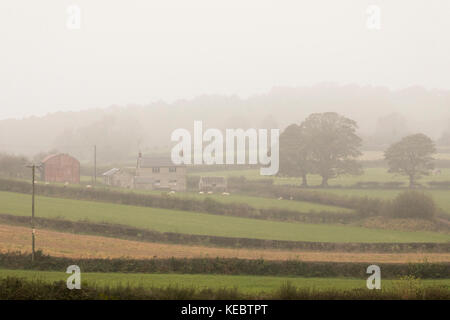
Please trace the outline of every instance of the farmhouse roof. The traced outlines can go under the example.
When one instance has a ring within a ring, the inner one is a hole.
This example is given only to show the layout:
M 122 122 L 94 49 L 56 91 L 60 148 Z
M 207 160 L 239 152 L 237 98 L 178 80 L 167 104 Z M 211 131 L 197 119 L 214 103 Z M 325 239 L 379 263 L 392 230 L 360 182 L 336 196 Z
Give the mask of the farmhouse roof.
M 184 165 L 178 165 L 173 163 L 170 157 L 141 157 L 140 160 L 140 167 L 142 168 L 163 167 L 173 167 L 178 166 L 176 167 L 183 166 Z
M 40 162 L 44 163 L 54 157 L 58 156 L 58 154 L 52 154 L 47 156 Z
M 41 162 L 42 163 L 44 163 L 56 157 L 58 157 L 64 155 L 65 155 L 73 159 L 78 161 L 77 159 L 69 155 L 69 154 L 60 153 L 58 154 L 52 154 L 45 157 Z

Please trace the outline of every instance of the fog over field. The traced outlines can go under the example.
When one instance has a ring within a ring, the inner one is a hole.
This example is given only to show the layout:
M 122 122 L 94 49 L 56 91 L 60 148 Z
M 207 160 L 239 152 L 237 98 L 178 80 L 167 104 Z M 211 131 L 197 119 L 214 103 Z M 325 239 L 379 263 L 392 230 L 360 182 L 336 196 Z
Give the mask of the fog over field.
M 43 115 L 49 112 L 77 110 L 135 103 L 143 105 L 160 100 L 172 102 L 178 99 L 191 99 L 202 94 L 237 95 L 244 98 L 257 94 L 265 94 L 274 87 L 298 87 L 314 85 L 326 81 L 348 84 L 383 86 L 393 89 L 402 89 L 419 85 L 429 89 L 450 89 L 450 43 L 443 34 L 450 29 L 450 3 L 445 0 L 424 1 L 420 0 L 375 1 L 371 3 L 351 0 L 334 1 L 254 0 L 241 1 L 237 0 L 220 1 L 200 0 L 109 1 L 105 0 L 49 1 L 3 0 L 0 5 L 0 37 L 3 43 L 0 55 L 1 118 Z M 366 27 L 368 16 L 367 11 L 369 4 L 377 5 L 381 10 L 380 30 L 371 30 Z M 67 27 L 69 5 L 77 5 L 81 13 L 79 29 L 74 30 Z
M 263 0 L 240 1 L 172 0 L 112 2 L 79 0 L 74 3 L 80 11 L 79 29 L 69 29 L 69 1 L 44 1 L 34 2 L 17 0 L 0 2 L 0 36 L 2 43 L 0 54 L 0 122 L 0 151 L 29 155 L 55 149 L 86 158 L 87 149 L 96 144 L 101 145 L 105 157 L 121 155 L 130 158 L 139 149 L 149 152 L 166 152 L 170 144 L 170 132 L 181 127 L 192 130 L 193 120 L 203 120 L 206 127 L 229 128 L 283 128 L 294 122 L 299 123 L 312 112 L 336 111 L 355 120 L 366 145 L 384 145 L 410 133 L 422 132 L 445 144 L 450 130 L 450 44 L 441 33 L 450 28 L 449 1 L 376 1 L 381 11 L 380 30 L 367 29 L 367 2 L 313 0 L 308 2 Z
M 297 316 L 308 304 L 283 304 L 283 300 L 433 300 L 450 300 L 450 8 L 450 0 L 308 0 L 58 0 L 0 0 L 0 303 L 4 300 L 172 300 L 143 304 L 146 314 L 164 314 L 167 319 L 207 318 L 290 319 L 280 312 Z M 315 313 L 329 310 L 336 316 L 337 306 L 318 308 L 315 302 L 311 310 Z M 406 319 L 415 309 L 410 306 L 398 310 Z M 345 315 L 356 314 L 343 304 Z
M 171 146 L 170 133 L 177 128 L 185 128 L 192 132 L 194 120 L 202 120 L 206 128 L 278 128 L 283 129 L 291 123 L 301 123 L 310 113 L 332 111 L 340 113 L 358 122 L 359 132 L 367 149 L 382 148 L 408 134 L 422 132 L 437 140 L 438 145 L 449 145 L 448 133 L 450 129 L 450 92 L 427 90 L 421 87 L 413 87 L 401 90 L 393 91 L 385 87 L 328 84 L 324 83 L 310 87 L 282 87 L 274 88 L 265 94 L 256 95 L 245 99 L 234 96 L 205 95 L 189 100 L 181 100 L 170 104 L 159 102 L 143 105 L 112 106 L 108 108 L 83 111 L 52 113 L 42 117 L 31 117 L 21 120 L 0 120 L 0 149 L 7 152 L 19 154 L 32 155 L 42 151 L 56 150 L 75 154 L 81 158 L 90 157 L 92 146 L 98 144 L 100 155 L 122 158 L 135 157 L 137 150 L 153 153 L 169 152 Z

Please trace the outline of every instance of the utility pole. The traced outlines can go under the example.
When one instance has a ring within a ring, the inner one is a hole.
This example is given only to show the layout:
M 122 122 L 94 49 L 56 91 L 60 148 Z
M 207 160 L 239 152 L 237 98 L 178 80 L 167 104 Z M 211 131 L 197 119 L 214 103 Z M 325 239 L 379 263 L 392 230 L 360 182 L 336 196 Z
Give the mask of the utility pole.
M 27 167 L 32 169 L 32 213 L 31 218 L 32 238 L 32 254 L 31 258 L 33 263 L 35 260 L 35 224 L 34 220 L 35 214 L 35 178 L 36 164 L 33 163 L 32 165 L 28 165 Z

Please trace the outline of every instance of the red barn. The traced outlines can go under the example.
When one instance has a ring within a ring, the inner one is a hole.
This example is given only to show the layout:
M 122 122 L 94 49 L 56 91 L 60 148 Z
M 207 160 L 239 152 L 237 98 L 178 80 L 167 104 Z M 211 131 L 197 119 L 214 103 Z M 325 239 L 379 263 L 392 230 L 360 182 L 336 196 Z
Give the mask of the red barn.
M 46 157 L 42 162 L 42 179 L 46 182 L 56 182 L 78 184 L 80 183 L 80 164 L 78 160 L 74 158 L 67 154 L 55 154 Z

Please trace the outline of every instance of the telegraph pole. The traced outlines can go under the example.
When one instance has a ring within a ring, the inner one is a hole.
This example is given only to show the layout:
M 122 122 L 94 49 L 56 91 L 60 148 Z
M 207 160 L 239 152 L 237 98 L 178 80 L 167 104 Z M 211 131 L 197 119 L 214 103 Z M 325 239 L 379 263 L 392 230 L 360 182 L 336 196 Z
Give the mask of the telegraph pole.
M 32 213 L 31 218 L 32 238 L 32 254 L 31 258 L 33 263 L 35 260 L 35 224 L 34 220 L 35 214 L 35 178 L 36 164 L 32 163 L 34 164 L 27 166 L 27 167 L 32 169 Z
M 34 222 L 35 210 L 35 171 L 36 167 L 35 164 L 33 164 L 32 169 L 32 217 L 31 221 L 32 227 L 32 262 L 34 262 L 35 258 L 35 226 Z

